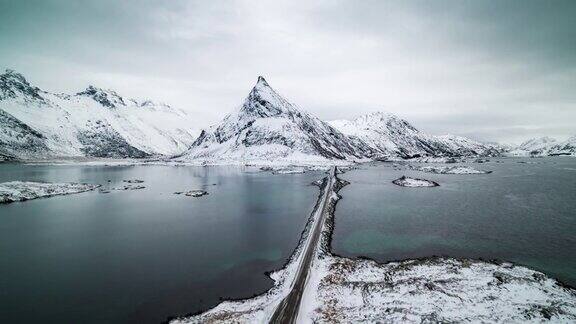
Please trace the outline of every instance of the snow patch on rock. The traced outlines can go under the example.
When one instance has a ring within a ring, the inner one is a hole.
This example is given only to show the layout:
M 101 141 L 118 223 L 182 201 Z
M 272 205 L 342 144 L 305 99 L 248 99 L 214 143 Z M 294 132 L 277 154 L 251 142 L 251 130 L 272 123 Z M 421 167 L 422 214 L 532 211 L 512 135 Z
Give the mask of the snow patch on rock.
M 479 170 L 471 167 L 465 166 L 411 166 L 412 169 L 430 173 L 441 174 L 487 174 L 493 171 Z
M 439 186 L 439 184 L 433 181 L 428 180 L 424 179 L 413 178 L 404 176 L 401 177 L 392 181 L 392 183 L 393 183 L 399 186 L 406 187 L 435 187 Z

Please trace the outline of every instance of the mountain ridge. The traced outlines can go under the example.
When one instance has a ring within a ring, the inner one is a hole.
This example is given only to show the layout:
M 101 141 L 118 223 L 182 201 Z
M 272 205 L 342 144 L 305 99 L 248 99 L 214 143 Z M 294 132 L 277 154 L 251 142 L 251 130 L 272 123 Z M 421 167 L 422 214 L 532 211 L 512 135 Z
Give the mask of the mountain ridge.
M 365 115 L 351 121 L 337 121 L 325 122 L 306 112 L 284 98 L 274 90 L 261 75 L 244 101 L 237 110 L 227 115 L 221 122 L 202 132 L 189 150 L 180 156 L 176 157 L 176 161 L 185 162 L 199 161 L 217 164 L 234 162 L 267 164 L 277 160 L 289 162 L 299 159 L 306 160 L 364 161 L 372 159 L 427 157 L 494 156 L 499 154 L 504 150 L 494 145 L 485 144 L 461 137 L 451 135 L 441 136 L 433 136 L 422 133 L 406 121 L 390 113 L 380 112 Z
M 533 157 L 567 155 L 568 156 L 576 156 L 576 134 L 562 141 L 547 136 L 532 138 L 511 149 L 507 154 L 511 156 L 529 156 Z
M 347 163 L 354 161 L 385 160 L 420 158 L 489 157 L 505 154 L 519 156 L 576 155 L 576 136 L 562 142 L 550 138 L 532 139 L 512 149 L 496 144 L 478 142 L 465 137 L 450 135 L 437 136 L 424 133 L 402 118 L 387 112 L 376 112 L 363 115 L 351 120 L 323 121 L 289 101 L 272 88 L 266 79 L 260 76 L 242 103 L 218 123 L 196 135 L 189 115 L 182 110 L 148 100 L 139 100 L 123 97 L 113 90 L 89 85 L 84 90 L 71 94 L 47 92 L 29 83 L 24 76 L 12 70 L 6 70 L 0 78 L 0 160 L 35 159 L 50 159 L 65 157 L 144 158 L 155 156 L 166 156 L 172 161 L 214 164 L 268 164 L 277 162 L 286 164 Z
M 52 93 L 31 85 L 23 75 L 11 70 L 6 70 L 0 77 L 0 106 L 1 118 L 6 121 L 0 129 L 0 155 L 14 159 L 51 159 L 65 157 L 141 158 L 159 155 L 174 155 L 186 150 L 196 138 L 196 132 L 191 126 L 192 122 L 190 116 L 181 110 L 147 100 L 125 99 L 113 90 L 105 90 L 92 86 L 74 94 Z M 31 135 L 38 133 L 41 137 Z

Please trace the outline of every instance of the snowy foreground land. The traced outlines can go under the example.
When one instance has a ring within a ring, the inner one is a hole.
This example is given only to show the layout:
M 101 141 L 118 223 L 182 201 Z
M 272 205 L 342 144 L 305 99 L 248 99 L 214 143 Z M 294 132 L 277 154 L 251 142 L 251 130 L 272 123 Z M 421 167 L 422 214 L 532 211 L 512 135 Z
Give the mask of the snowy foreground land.
M 50 197 L 60 195 L 66 195 L 90 191 L 100 187 L 100 185 L 73 183 L 53 183 L 33 182 L 14 181 L 8 182 L 0 183 L 0 203 L 8 203 L 28 200 L 46 197 Z
M 270 321 L 278 314 L 277 309 L 291 292 L 302 263 L 304 253 L 310 246 L 310 238 L 320 218 L 324 216 L 319 243 L 313 247 L 314 255 L 295 320 L 305 323 L 366 322 L 538 322 L 549 320 L 566 323 L 576 321 L 576 292 L 539 272 L 509 263 L 496 264 L 477 260 L 442 258 L 430 258 L 381 264 L 367 259 L 349 259 L 333 255 L 330 250 L 331 237 L 334 226 L 334 209 L 339 197 L 337 193 L 346 183 L 333 175 L 331 180 L 323 181 L 323 191 L 303 233 L 298 247 L 284 268 L 269 275 L 275 282 L 275 286 L 265 293 L 253 298 L 237 301 L 226 301 L 202 314 L 173 320 L 172 323 L 208 323 L 212 322 L 245 323 L 262 323 Z

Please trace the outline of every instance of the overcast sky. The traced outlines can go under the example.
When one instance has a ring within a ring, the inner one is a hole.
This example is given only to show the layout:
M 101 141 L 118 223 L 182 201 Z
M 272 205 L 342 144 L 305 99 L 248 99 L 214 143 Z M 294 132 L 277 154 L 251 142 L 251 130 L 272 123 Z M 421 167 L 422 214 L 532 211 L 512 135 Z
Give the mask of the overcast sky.
M 451 133 L 488 141 L 518 142 L 530 137 L 546 135 L 563 139 L 576 133 L 576 1 L 537 0 L 449 1 L 203 1 L 21 0 L 0 0 L 0 68 L 12 68 L 22 73 L 33 83 L 48 91 L 77 92 L 90 84 L 114 89 L 124 96 L 162 101 L 189 111 L 196 119 L 195 127 L 202 128 L 213 124 L 241 103 L 260 75 L 289 100 L 324 120 L 356 117 L 374 111 L 387 111 L 398 114 L 422 130 L 435 134 Z

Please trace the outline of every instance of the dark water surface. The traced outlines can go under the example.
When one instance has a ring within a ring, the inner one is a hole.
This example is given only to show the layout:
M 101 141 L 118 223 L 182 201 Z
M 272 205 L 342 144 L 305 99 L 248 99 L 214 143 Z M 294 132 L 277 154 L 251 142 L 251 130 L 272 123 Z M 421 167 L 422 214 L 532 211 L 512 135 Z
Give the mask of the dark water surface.
M 124 179 L 142 179 L 147 189 L 132 191 L 113 191 L 108 194 L 92 192 L 0 205 L 0 323 L 36 322 L 57 323 L 103 323 L 120 322 L 157 323 L 175 315 L 182 315 L 204 309 L 217 303 L 220 297 L 247 297 L 267 290 L 273 283 L 263 272 L 280 268 L 296 246 L 301 232 L 318 196 L 318 188 L 308 185 L 324 175 L 318 171 L 304 174 L 274 175 L 236 167 L 204 167 L 125 166 L 121 167 L 24 165 L 0 164 L 0 182 L 17 180 L 65 182 L 71 181 L 106 184 L 110 178 L 112 186 L 121 186 Z M 197 198 L 174 195 L 172 192 L 203 188 L 209 192 L 208 196 Z
M 349 257 L 367 256 L 382 262 L 435 255 L 507 260 L 530 266 L 551 275 L 572 286 L 576 286 L 576 158 L 557 157 L 539 159 L 497 159 L 504 163 L 468 164 L 472 167 L 495 171 L 491 174 L 473 175 L 439 175 L 415 171 L 397 170 L 389 163 L 366 165 L 341 176 L 352 183 L 340 192 L 343 197 L 336 210 L 335 227 L 332 246 L 335 253 Z M 391 181 L 403 175 L 428 179 L 440 183 L 440 188 L 405 188 L 394 185 Z

